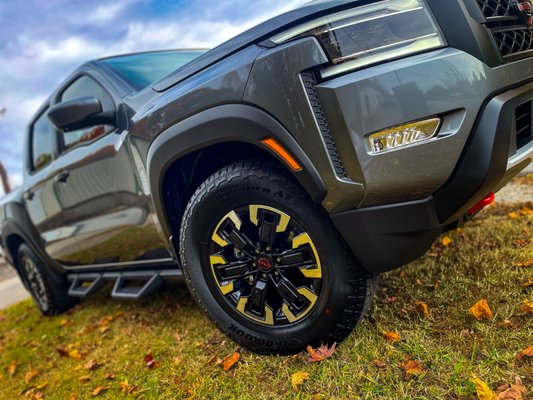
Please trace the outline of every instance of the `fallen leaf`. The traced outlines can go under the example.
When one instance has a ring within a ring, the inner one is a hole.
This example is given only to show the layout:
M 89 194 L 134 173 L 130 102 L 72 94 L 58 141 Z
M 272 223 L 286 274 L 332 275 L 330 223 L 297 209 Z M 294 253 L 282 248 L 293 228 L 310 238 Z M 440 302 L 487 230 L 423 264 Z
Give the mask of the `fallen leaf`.
M 86 382 L 90 381 L 91 377 L 88 375 L 86 375 L 81 377 L 80 376 L 79 381 L 83 383 L 88 383 Z
M 373 364 L 378 368 L 382 370 L 386 370 L 388 368 L 388 364 L 382 360 L 378 359 L 374 359 L 376 360 L 373 360 Z
M 528 358 L 529 358 L 533 357 L 533 346 L 530 346 L 522 350 L 516 355 L 516 359 L 519 360 L 520 360 L 527 357 Z
M 37 370 L 32 368 L 26 374 L 24 379 L 27 384 L 31 382 L 34 378 L 38 376 L 38 374 L 39 374 Z
M 477 320 L 485 319 L 486 320 L 490 319 L 492 316 L 492 312 L 488 304 L 487 300 L 483 299 L 478 301 L 475 305 L 470 308 L 469 311 Z
M 56 350 L 59 355 L 64 357 L 68 357 L 69 355 L 69 351 L 62 347 L 56 347 Z
M 15 374 L 17 370 L 18 364 L 16 361 L 12 361 L 6 368 L 6 370 L 8 373 L 8 374 L 12 376 L 15 375 Z
M 177 332 L 174 334 L 174 338 L 176 342 L 181 342 L 183 340 L 183 336 Z
M 110 388 L 107 386 L 97 386 L 91 393 L 91 395 L 94 397 L 98 396 L 102 393 L 108 390 Z
M 60 327 L 65 327 L 69 325 L 71 325 L 72 321 L 71 319 L 67 318 L 63 319 L 61 319 L 60 323 Z
M 489 388 L 489 386 L 474 374 L 473 373 L 471 381 L 475 384 L 477 395 L 479 400 L 495 400 L 498 398 L 497 397 L 493 391 Z
M 119 383 L 122 393 L 132 394 L 138 390 L 139 389 L 138 386 L 129 384 L 128 380 L 125 380 Z
M 69 357 L 78 361 L 80 361 L 83 357 L 82 353 L 77 349 L 73 349 L 67 352 Z
M 40 390 L 46 387 L 47 385 L 48 387 L 48 382 L 44 382 L 36 386 L 36 389 Z
M 224 371 L 228 371 L 229 370 L 240 360 L 241 355 L 239 352 L 235 352 L 232 354 L 227 356 L 222 360 L 222 364 L 221 364 Z
M 533 301 L 527 300 L 525 300 L 522 304 L 520 308 L 520 312 L 526 314 L 532 314 L 533 312 Z
M 309 373 L 302 372 L 298 372 L 293 374 L 291 380 L 292 386 L 295 391 L 298 390 L 299 386 L 309 379 Z
M 78 400 L 78 396 L 76 395 L 71 395 L 69 398 L 69 400 Z
M 323 344 L 315 350 L 310 346 L 307 347 L 307 351 L 309 355 L 308 362 L 320 362 L 326 359 L 331 357 L 335 351 L 336 347 L 336 341 L 330 348 L 327 344 Z
M 383 335 L 386 340 L 392 342 L 396 342 L 401 340 L 401 337 L 398 333 L 390 331 L 391 332 L 385 332 Z
M 398 300 L 398 298 L 393 296 L 394 297 L 389 297 L 384 300 L 383 299 L 383 303 L 387 304 L 395 302 L 399 301 Z
M 444 236 L 441 240 L 441 244 L 445 247 L 447 247 L 452 243 L 452 239 L 448 236 Z
M 417 361 L 410 359 L 409 359 L 404 362 L 400 364 L 400 366 L 408 376 L 417 376 L 421 375 L 425 372 L 424 371 L 422 367 Z
M 217 364 L 215 365 L 219 365 L 223 362 L 222 361 L 218 356 L 214 355 L 207 361 L 208 365 Z
M 85 370 L 92 371 L 103 365 L 102 363 L 98 363 L 97 361 L 93 359 L 86 364 L 84 368 Z
M 527 268 L 533 266 L 533 260 L 527 260 L 527 261 L 519 263 L 514 265 L 514 267 L 521 268 Z
M 112 380 L 115 379 L 116 375 L 112 373 L 107 373 L 104 378 L 108 380 Z
M 429 316 L 429 312 L 428 307 L 426 303 L 421 301 L 417 301 L 416 304 L 416 309 L 419 314 L 423 314 L 426 318 L 427 317 Z
M 521 284 L 522 287 L 529 287 L 533 286 L 533 279 L 529 278 L 529 279 Z
M 527 207 L 522 208 L 519 212 L 520 215 L 531 215 L 533 212 L 533 210 L 532 210 L 526 206 Z
M 113 316 L 105 316 L 99 320 L 98 325 L 100 327 L 105 327 L 109 325 L 112 320 L 113 322 Z
M 154 359 L 153 353 L 150 353 L 144 357 L 144 361 L 146 365 L 147 368 L 151 369 L 155 369 L 159 367 L 160 365 L 160 363 Z
M 518 213 L 514 212 L 510 212 L 507 214 L 509 218 L 514 219 L 518 218 L 519 217 Z
M 524 400 L 524 396 L 526 392 L 526 389 L 523 384 L 520 378 L 516 376 L 514 384 L 504 385 L 498 389 L 498 393 L 497 400 Z

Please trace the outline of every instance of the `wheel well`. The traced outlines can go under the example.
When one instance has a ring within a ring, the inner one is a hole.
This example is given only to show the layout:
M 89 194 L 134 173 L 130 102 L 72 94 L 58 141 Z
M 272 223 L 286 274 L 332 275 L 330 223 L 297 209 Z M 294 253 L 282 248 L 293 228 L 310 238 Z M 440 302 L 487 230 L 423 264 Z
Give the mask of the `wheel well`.
M 13 234 L 6 238 L 7 251 L 9 252 L 13 263 L 16 268 L 18 269 L 18 251 L 20 247 L 24 242 L 23 238 L 15 234 Z
M 279 165 L 288 170 L 287 166 L 266 151 L 252 144 L 241 142 L 229 142 L 211 146 L 187 155 L 173 163 L 167 170 L 163 179 L 162 190 L 162 196 L 164 203 L 164 207 L 170 228 L 173 234 L 178 234 L 184 212 L 190 199 L 198 187 L 211 175 L 222 168 L 237 161 L 248 160 L 266 160 L 274 164 Z

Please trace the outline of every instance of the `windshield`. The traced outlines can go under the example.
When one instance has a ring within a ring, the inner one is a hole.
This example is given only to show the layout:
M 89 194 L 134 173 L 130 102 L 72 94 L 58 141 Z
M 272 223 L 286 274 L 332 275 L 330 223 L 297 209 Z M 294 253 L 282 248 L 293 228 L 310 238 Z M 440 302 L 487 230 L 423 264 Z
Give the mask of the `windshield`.
M 110 67 L 113 71 L 139 91 L 145 88 L 198 57 L 207 50 L 186 50 L 182 51 L 170 51 L 134 54 L 114 57 L 100 60 Z

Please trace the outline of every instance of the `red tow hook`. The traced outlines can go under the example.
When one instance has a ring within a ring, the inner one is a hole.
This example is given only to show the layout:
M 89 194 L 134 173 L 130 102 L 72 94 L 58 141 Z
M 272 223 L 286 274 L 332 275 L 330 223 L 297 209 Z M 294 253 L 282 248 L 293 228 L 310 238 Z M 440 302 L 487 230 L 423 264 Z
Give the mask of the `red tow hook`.
M 487 206 L 493 203 L 495 199 L 495 194 L 491 192 L 484 198 L 475 205 L 469 210 L 467 212 L 467 217 L 469 218 L 473 216 Z

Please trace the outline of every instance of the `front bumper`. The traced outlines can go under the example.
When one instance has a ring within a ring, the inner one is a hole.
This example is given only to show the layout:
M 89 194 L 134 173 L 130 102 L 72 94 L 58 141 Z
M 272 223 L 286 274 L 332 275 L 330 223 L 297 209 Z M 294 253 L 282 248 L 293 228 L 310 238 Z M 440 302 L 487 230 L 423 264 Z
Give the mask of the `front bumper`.
M 430 247 L 439 234 L 463 221 L 467 211 L 489 193 L 498 191 L 513 177 L 533 162 L 533 140 L 517 149 L 516 122 L 516 108 L 530 101 L 533 105 L 533 82 L 492 97 L 487 101 L 477 119 L 461 157 L 451 177 L 446 184 L 432 195 L 424 199 L 409 202 L 365 208 L 330 215 L 334 224 L 365 268 L 374 273 L 381 273 L 404 265 L 423 255 Z

